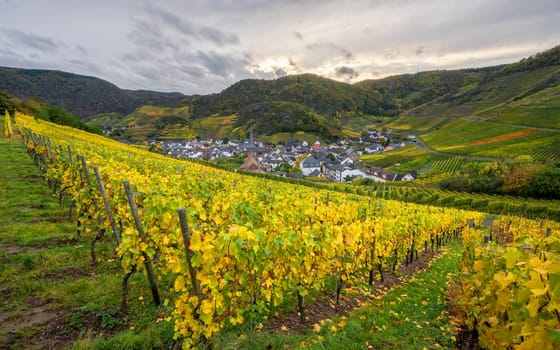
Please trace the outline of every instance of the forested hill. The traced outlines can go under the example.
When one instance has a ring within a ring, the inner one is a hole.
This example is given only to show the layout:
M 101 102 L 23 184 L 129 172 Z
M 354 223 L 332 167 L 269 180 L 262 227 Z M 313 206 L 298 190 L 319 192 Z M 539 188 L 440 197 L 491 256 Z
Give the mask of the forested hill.
M 423 72 L 412 74 L 407 74 L 349 84 L 310 74 L 288 76 L 272 80 L 249 79 L 240 81 L 217 94 L 188 96 L 177 93 L 162 93 L 150 91 L 133 91 L 121 89 L 110 83 L 100 79 L 57 71 L 0 68 L 0 92 L 6 92 L 20 98 L 33 96 L 54 105 L 60 105 L 81 118 L 112 113 L 116 116 L 109 121 L 115 123 L 122 121 L 125 116 L 145 105 L 160 106 L 188 106 L 191 119 L 203 119 L 215 116 L 239 116 L 235 126 L 246 126 L 250 124 L 258 128 L 273 124 L 277 130 L 294 130 L 299 128 L 284 123 L 301 124 L 307 122 L 297 119 L 298 114 L 323 131 L 339 128 L 341 119 L 354 116 L 369 115 L 393 116 L 402 114 L 422 116 L 435 116 L 460 117 L 483 114 L 494 108 L 515 107 L 510 105 L 512 101 L 519 101 L 531 105 L 542 102 L 544 92 L 547 98 L 555 98 L 560 79 L 560 45 L 516 63 L 486 68 Z
M 387 98 L 374 89 L 369 89 L 329 79 L 311 74 L 288 76 L 273 80 L 246 79 L 238 82 L 219 93 L 198 97 L 193 101 L 194 117 L 203 117 L 215 114 L 229 114 L 236 113 L 254 104 L 283 101 L 306 106 L 327 117 L 332 117 L 341 112 L 361 112 L 367 114 L 396 115 L 398 111 L 397 106 L 392 98 Z
M 252 105 L 280 101 L 303 105 L 330 119 L 341 113 L 347 112 L 391 116 L 404 113 L 422 106 L 420 110 L 412 113 L 429 116 L 433 113 L 438 113 L 442 103 L 457 106 L 485 101 L 486 108 L 495 103 L 501 103 L 521 94 L 536 92 L 545 88 L 558 85 L 555 67 L 560 65 L 560 46 L 551 49 L 512 64 L 470 69 L 432 71 L 398 75 L 376 80 L 366 80 L 352 85 L 309 74 L 289 76 L 273 80 L 248 79 L 236 83 L 219 93 L 195 98 L 193 102 L 193 117 L 205 117 L 213 115 L 228 115 L 254 109 Z M 473 110 L 469 107 L 454 109 L 455 115 L 460 116 Z M 494 83 L 500 79 L 499 85 Z
M 120 89 L 113 84 L 98 78 L 51 70 L 24 69 L 0 67 L 0 92 L 5 92 L 21 99 L 28 97 L 35 97 L 45 102 L 63 107 L 73 114 L 82 118 L 95 114 L 116 112 L 122 115 L 127 115 L 143 105 L 154 105 L 161 106 L 176 105 L 182 102 L 186 96 L 180 93 L 165 93 L 140 90 L 136 91 Z
M 432 101 L 437 98 L 454 95 L 464 87 L 474 83 L 478 83 L 499 70 L 504 66 L 496 66 L 477 69 L 450 70 L 421 72 L 414 74 L 408 74 L 392 76 L 383 79 L 373 80 L 367 80 L 357 83 L 356 85 L 365 89 L 376 90 L 386 98 L 396 102 L 399 113 Z

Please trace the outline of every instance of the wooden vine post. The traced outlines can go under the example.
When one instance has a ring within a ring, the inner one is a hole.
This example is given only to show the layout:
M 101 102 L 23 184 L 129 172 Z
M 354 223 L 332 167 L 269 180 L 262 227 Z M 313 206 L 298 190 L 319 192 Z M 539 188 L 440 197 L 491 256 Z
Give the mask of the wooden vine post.
M 197 310 L 203 298 L 200 283 L 197 278 L 197 273 L 196 269 L 192 266 L 192 258 L 193 254 L 190 248 L 190 243 L 192 235 L 188 222 L 185 207 L 178 208 L 178 213 L 183 240 L 186 253 L 186 260 L 190 278 L 192 289 L 197 297 L 198 301 Z
M 71 167 L 73 164 L 73 154 L 72 149 L 70 145 L 67 145 L 67 148 L 69 160 Z
M 200 282 L 197 277 L 197 271 L 192 264 L 192 259 L 193 253 L 190 249 L 190 243 L 192 235 L 191 231 L 191 227 L 189 226 L 185 207 L 180 207 L 182 208 L 178 208 L 178 213 L 183 241 L 186 253 L 186 261 L 192 288 L 190 292 L 197 297 L 197 305 L 194 311 L 193 317 L 197 320 L 199 319 L 199 315 L 196 311 L 199 309 L 203 299 L 202 291 L 200 286 Z M 204 334 L 201 339 L 202 344 L 208 346 L 208 339 Z
M 140 235 L 142 241 L 146 243 L 146 236 L 144 231 L 142 225 L 140 218 L 138 214 L 138 209 L 135 200 L 133 192 L 131 191 L 130 184 L 127 180 L 123 182 L 124 187 L 131 210 L 136 227 Z M 146 270 L 149 284 L 150 284 L 151 291 L 154 303 L 157 306 L 161 305 L 161 299 L 159 293 L 156 279 L 151 261 L 148 256 L 146 252 L 142 251 L 142 255 L 144 259 L 144 263 Z
M 115 222 L 111 209 L 111 205 L 107 196 L 106 190 L 102 179 L 100 175 L 98 167 L 95 166 L 93 167 L 97 182 L 99 190 L 102 196 L 104 202 L 107 215 L 109 220 L 118 245 L 120 245 L 122 241 L 120 232 Z
M 97 264 L 95 249 L 95 243 L 103 237 L 105 230 L 102 226 L 103 225 L 101 217 L 98 217 L 97 220 L 98 228 L 98 232 L 96 236 L 90 241 L 90 250 L 92 258 L 92 263 L 95 267 Z M 80 159 L 85 177 L 88 189 L 90 189 L 92 184 L 91 181 L 91 177 L 87 163 L 85 157 L 81 155 L 78 155 L 79 160 Z M 96 212 L 97 210 L 97 203 L 93 202 L 92 205 L 94 205 Z M 78 220 L 78 226 L 80 223 Z

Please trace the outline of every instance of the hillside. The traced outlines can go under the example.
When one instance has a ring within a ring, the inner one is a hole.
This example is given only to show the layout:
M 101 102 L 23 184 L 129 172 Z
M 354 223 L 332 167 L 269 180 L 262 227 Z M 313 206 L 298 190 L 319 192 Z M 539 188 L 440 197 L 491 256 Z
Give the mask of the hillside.
M 197 97 L 193 102 L 195 117 L 203 117 L 215 114 L 226 114 L 236 112 L 253 104 L 274 101 L 282 101 L 300 104 L 311 108 L 316 112 L 330 118 L 335 117 L 338 113 L 349 112 L 369 114 L 394 115 L 398 113 L 397 106 L 393 100 L 386 98 L 377 90 L 364 88 L 360 86 L 344 83 L 310 74 L 304 74 L 284 77 L 273 80 L 246 79 L 234 84 L 218 94 L 209 95 Z
M 443 126 L 448 118 L 470 118 L 492 123 L 549 129 L 560 129 L 558 114 L 560 110 L 560 46 L 512 64 L 483 68 L 425 72 L 401 75 L 349 84 L 310 74 L 288 76 L 272 80 L 247 79 L 238 82 L 218 93 L 206 95 L 186 96 L 181 94 L 123 90 L 108 82 L 95 78 L 54 71 L 0 68 L 0 92 L 7 91 L 20 98 L 32 96 L 65 108 L 88 122 L 106 126 L 128 128 L 115 136 L 140 141 L 146 138 L 241 137 L 252 127 L 258 136 L 280 141 L 298 132 L 308 133 L 310 138 L 332 139 L 344 135 L 358 135 L 365 130 L 383 125 L 416 133 Z
M 102 131 L 98 124 L 89 124 L 83 120 L 73 115 L 61 106 L 52 105 L 48 103 L 40 101 L 35 98 L 26 98 L 24 102 L 15 97 L 6 93 L 0 92 L 0 114 L 8 113 L 12 115 L 17 111 L 33 115 L 37 118 L 53 122 L 61 125 L 65 125 L 95 133 L 101 134 Z
M 73 114 L 82 118 L 96 114 L 114 112 L 122 115 L 126 115 L 132 112 L 137 108 L 147 104 L 163 106 L 180 104 L 186 97 L 179 93 L 165 93 L 150 91 L 135 91 L 121 89 L 106 81 L 92 77 L 51 70 L 24 69 L 0 67 L 0 92 L 6 92 L 19 98 L 35 97 L 48 103 L 61 106 Z
M 559 107 L 560 91 L 560 46 L 522 60 L 516 63 L 502 66 L 498 69 L 484 75 L 477 81 L 467 82 L 457 90 L 433 99 L 422 105 L 407 112 L 406 115 L 417 116 L 463 117 L 476 116 L 486 118 L 499 118 L 500 114 L 508 112 L 521 106 L 530 107 L 518 111 L 526 114 L 539 113 L 542 106 L 551 107 Z M 515 122 L 515 120 L 508 121 L 510 118 L 502 118 L 502 122 Z M 522 125 L 534 125 L 534 123 L 524 121 Z M 535 124 L 541 122 L 539 120 L 535 120 Z M 535 119 L 539 119 L 537 114 Z M 538 126 L 548 126 L 546 124 Z
M 357 83 L 360 86 L 375 89 L 385 95 L 390 96 L 396 100 L 401 111 L 405 111 L 423 104 L 432 101 L 436 98 L 448 95 L 452 95 L 466 89 L 473 84 L 476 84 L 500 68 L 496 67 L 486 67 L 488 68 L 461 70 L 420 72 L 415 74 L 408 74 L 393 76 L 377 80 L 368 80 Z

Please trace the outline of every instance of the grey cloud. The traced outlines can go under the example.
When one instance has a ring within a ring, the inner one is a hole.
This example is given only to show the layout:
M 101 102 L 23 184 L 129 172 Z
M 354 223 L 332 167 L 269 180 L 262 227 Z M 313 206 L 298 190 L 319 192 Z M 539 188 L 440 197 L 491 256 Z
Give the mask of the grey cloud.
M 209 41 L 219 46 L 232 45 L 238 45 L 240 42 L 238 35 L 234 33 L 228 33 L 209 26 L 196 24 L 186 19 L 181 18 L 174 14 L 162 8 L 151 8 L 147 11 L 153 16 L 162 20 L 164 25 L 167 25 L 172 27 L 180 33 L 195 39 Z
M 347 80 L 351 80 L 354 79 L 359 76 L 359 72 L 354 69 L 350 67 L 344 66 L 340 66 L 335 69 L 335 75 L 340 78 L 343 78 Z
M 162 72 L 158 67 L 146 66 L 140 66 L 135 69 L 135 72 L 142 77 L 149 81 L 157 81 L 162 79 Z
M 237 35 L 233 33 L 225 33 L 221 31 L 214 28 L 204 26 L 204 27 L 200 28 L 199 33 L 202 38 L 211 41 L 220 46 L 229 44 L 232 45 L 236 45 L 240 43 L 239 39 Z
M 348 50 L 340 46 L 330 42 L 326 43 L 316 42 L 317 43 L 308 44 L 307 43 L 306 48 L 312 51 L 325 50 L 323 51 L 334 52 L 338 54 L 338 55 L 342 55 L 345 59 L 349 60 L 353 58 L 354 54 Z
M 28 33 L 18 30 L 11 30 L 7 29 L 2 31 L 7 34 L 10 41 L 15 45 L 23 45 L 29 48 L 44 52 L 54 51 L 64 46 L 65 45 L 50 38 Z
M 385 52 L 384 57 L 388 60 L 392 60 L 396 58 L 400 53 L 400 51 L 398 47 L 392 46 L 394 47 L 391 47 Z
M 150 0 L 87 3 L 59 1 L 42 4 L 26 1 L 10 0 L 6 16 L 0 24 L 0 64 L 38 68 L 77 69 L 86 74 L 88 60 L 102 67 L 100 76 L 128 88 L 178 89 L 186 93 L 216 92 L 229 84 L 246 77 L 275 77 L 287 72 L 330 71 L 332 77 L 343 79 L 353 76 L 349 67 L 360 74 L 359 79 L 421 70 L 481 66 L 514 61 L 557 44 L 560 30 L 560 2 L 556 0 L 497 0 L 493 1 L 393 0 L 320 1 L 316 0 L 200 0 L 155 2 Z M 263 63 L 291 58 L 290 63 L 271 67 Z M 103 21 L 89 21 L 92 14 L 103 16 Z M 100 35 L 112 35 L 107 40 L 99 41 Z M 38 23 L 34 33 L 28 23 Z M 249 50 L 256 59 L 243 55 Z M 60 28 L 73 28 L 63 32 Z
M 7 48 L 0 48 L 0 65 L 5 66 L 13 66 L 15 67 L 23 65 L 29 66 L 30 61 L 28 61 L 26 57 Z
M 81 45 L 78 45 L 77 44 L 76 49 L 81 55 L 85 55 L 87 54 L 87 50 Z
M 147 48 L 153 50 L 161 51 L 167 49 L 177 49 L 177 44 L 172 40 L 164 35 L 162 31 L 157 24 L 151 24 L 144 20 L 140 20 L 135 23 L 134 30 L 128 33 L 128 37 L 132 42 L 138 46 Z
M 199 50 L 195 56 L 197 60 L 201 65 L 207 69 L 209 73 L 218 76 L 225 78 L 231 76 L 240 69 L 249 63 L 246 57 L 240 58 L 235 58 L 228 54 L 224 54 L 218 53 L 214 51 L 205 52 Z
M 201 79 L 205 77 L 205 75 L 204 70 L 199 67 L 191 65 L 182 65 L 178 67 L 179 71 L 180 71 L 186 74 L 190 77 L 198 79 Z
M 173 27 L 181 33 L 190 36 L 196 35 L 194 27 L 188 20 L 184 20 L 173 14 L 163 9 L 157 8 L 150 8 L 149 11 L 152 14 L 161 19 L 167 24 Z
M 396 3 L 386 3 L 384 12 L 388 15 L 384 25 L 376 24 L 366 28 L 367 36 L 371 43 L 370 49 L 383 50 L 397 44 L 402 50 L 401 54 L 415 59 L 417 45 L 418 39 L 422 40 L 422 46 L 430 48 L 430 55 L 435 55 L 439 49 L 443 55 L 452 53 L 481 52 L 501 47 L 514 46 L 543 46 L 545 42 L 550 42 L 554 34 L 560 32 L 560 3 L 556 0 L 539 0 L 527 2 L 518 0 L 472 1 L 458 1 L 431 0 L 411 3 L 405 5 Z M 395 59 L 398 53 L 390 52 L 387 59 Z M 396 17 L 399 20 L 388 20 Z M 520 55 L 514 55 L 518 59 Z

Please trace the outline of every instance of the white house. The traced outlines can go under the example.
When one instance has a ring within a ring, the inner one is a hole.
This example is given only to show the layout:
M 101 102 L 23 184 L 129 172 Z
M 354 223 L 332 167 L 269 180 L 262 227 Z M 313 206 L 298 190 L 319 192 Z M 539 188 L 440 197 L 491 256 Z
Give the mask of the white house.
M 354 177 L 369 178 L 370 176 L 368 175 L 363 171 L 359 169 L 344 169 L 341 173 L 341 179 L 345 180 L 348 178 Z
M 375 143 L 373 143 L 365 148 L 366 153 L 370 154 L 383 152 L 384 148 L 381 144 Z
M 397 178 L 394 180 L 399 181 L 415 181 L 417 177 L 417 175 L 416 171 L 410 171 L 410 172 L 403 174 L 398 174 Z
M 308 157 L 301 161 L 300 164 L 300 168 L 303 175 L 308 176 L 316 170 L 320 171 L 321 170 L 320 163 L 318 160 L 313 157 L 309 156 Z
M 395 181 L 395 180 L 398 175 L 398 174 L 394 172 L 388 171 L 379 167 L 370 167 L 372 168 L 368 171 L 372 179 L 377 182 L 384 182 Z

